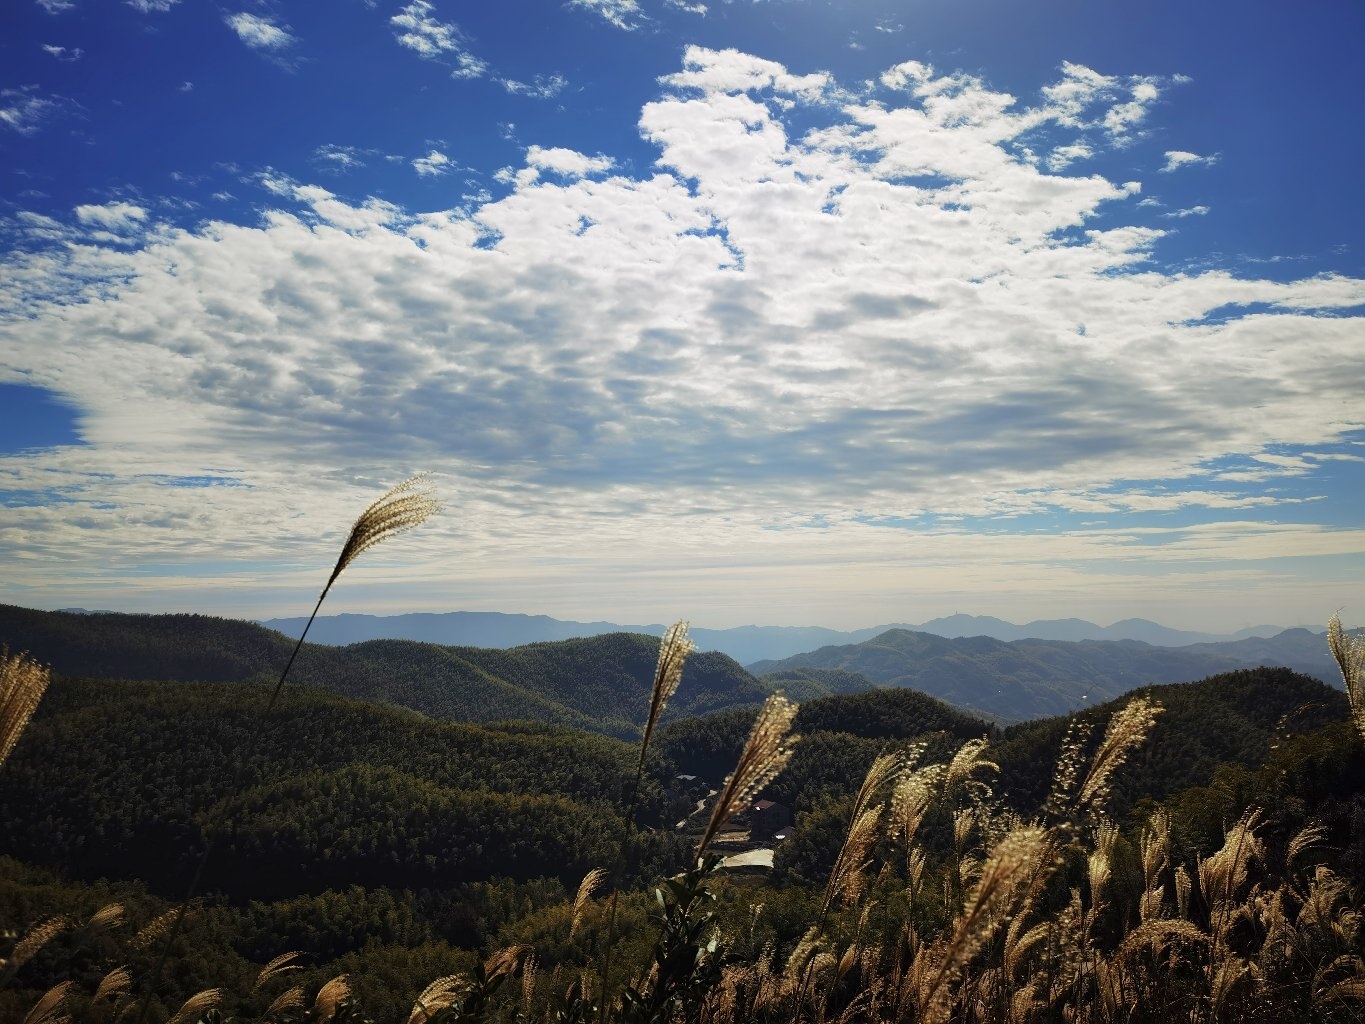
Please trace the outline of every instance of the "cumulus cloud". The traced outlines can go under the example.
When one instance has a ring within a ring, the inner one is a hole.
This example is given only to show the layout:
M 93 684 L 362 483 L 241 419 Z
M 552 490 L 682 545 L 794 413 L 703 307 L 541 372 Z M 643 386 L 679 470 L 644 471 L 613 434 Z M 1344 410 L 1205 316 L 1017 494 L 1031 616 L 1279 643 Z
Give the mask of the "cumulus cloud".
M 769 578 L 793 585 L 832 566 L 857 566 L 856 587 L 908 595 L 912 583 L 1026 595 L 1048 565 L 1075 564 L 1075 593 L 1135 587 L 1130 566 L 1179 565 L 1202 599 L 1270 573 L 1257 559 L 1362 550 L 1362 532 L 1252 522 L 1251 509 L 1312 499 L 1314 493 L 1270 494 L 1228 474 L 1277 468 L 1218 461 L 1292 449 L 1331 454 L 1359 429 L 1362 280 L 1334 275 L 1290 281 L 1163 270 L 1152 254 L 1162 232 L 1139 225 L 1138 184 L 1026 160 L 1018 146 L 1044 125 L 1059 147 L 1103 144 L 1107 112 L 1133 89 L 1069 67 L 1036 97 L 1011 97 L 977 78 L 908 63 L 891 70 L 876 98 L 843 96 L 828 75 L 802 74 L 746 54 L 693 49 L 638 118 L 657 162 L 640 173 L 606 155 L 531 144 L 507 194 L 462 209 L 416 212 L 374 200 L 356 203 L 274 171 L 255 179 L 267 210 L 259 222 L 157 230 L 137 245 L 54 246 L 8 256 L 0 283 L 0 379 L 27 378 L 73 397 L 88 447 L 54 456 L 0 458 L 0 488 L 60 493 L 66 503 L 7 509 L 0 545 L 56 567 L 129 565 L 167 557 L 222 560 L 217 538 L 240 537 L 243 558 L 319 558 L 364 499 L 413 467 L 434 467 L 461 513 L 412 543 L 430 576 L 405 571 L 405 587 L 457 608 L 464 580 L 488 602 L 522 587 L 565 596 L 577 579 L 610 579 L 625 607 L 673 581 L 697 579 L 696 595 Z M 1146 521 L 1003 543 L 953 521 L 1067 513 L 1128 517 L 1197 509 L 1217 525 L 1145 534 Z M 112 202 L 76 211 L 75 225 L 135 238 L 150 219 L 143 207 Z M 256 489 L 166 487 L 137 474 L 198 477 L 223 469 Z M 1211 555 L 1244 561 L 1236 571 L 1207 570 Z M 851 599 L 838 582 L 824 595 L 834 605 Z M 35 218 L 33 232 L 62 230 Z
M 1206 156 L 1201 156 L 1197 154 L 1185 151 L 1165 151 L 1166 164 L 1159 170 L 1165 173 L 1169 173 L 1186 166 L 1211 166 L 1219 160 L 1218 155 Z
M 435 7 L 427 0 L 413 0 L 390 19 L 398 42 L 427 59 L 449 59 L 454 61 L 452 77 L 462 79 L 481 77 L 489 72 L 489 64 L 468 50 L 463 34 L 455 24 L 440 21 L 435 16 Z
M 414 159 L 411 164 L 421 177 L 434 177 L 448 173 L 456 167 L 445 153 L 433 149 L 428 155 Z
M 125 202 L 113 202 L 101 205 L 80 205 L 73 210 L 77 220 L 84 225 L 94 225 L 113 231 L 122 232 L 139 227 L 148 219 L 146 210 L 136 205 Z
M 1206 205 L 1198 205 L 1191 207 L 1172 211 L 1161 215 L 1164 217 L 1178 219 L 1194 216 L 1203 216 L 1209 214 L 1210 208 Z
M 286 27 L 280 27 L 270 20 L 245 11 L 226 16 L 225 21 L 246 45 L 259 51 L 276 52 L 286 49 L 298 42 Z

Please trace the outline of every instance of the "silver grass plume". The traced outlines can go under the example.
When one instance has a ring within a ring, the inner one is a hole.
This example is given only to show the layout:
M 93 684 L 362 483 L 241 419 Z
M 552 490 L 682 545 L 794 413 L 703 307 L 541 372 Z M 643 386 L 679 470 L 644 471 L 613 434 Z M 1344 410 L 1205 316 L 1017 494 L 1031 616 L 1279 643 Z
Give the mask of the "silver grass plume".
M 1078 805 L 1098 811 L 1108 798 L 1110 781 L 1115 771 L 1123 764 L 1134 749 L 1145 740 L 1160 713 L 1165 709 L 1148 697 L 1138 697 L 1115 713 L 1091 762 L 1091 766 L 1078 794 Z
M 640 763 L 639 772 L 643 770 L 644 761 L 652 734 L 668 701 L 676 692 L 680 683 L 685 660 L 695 649 L 695 644 L 688 638 L 689 622 L 680 619 L 669 627 L 662 639 L 652 688 L 650 705 L 640 750 Z
M 275 977 L 287 972 L 301 969 L 302 965 L 292 962 L 303 955 L 303 951 L 292 951 L 279 955 L 271 961 L 259 972 L 252 992 L 257 992 Z
M 132 985 L 132 978 L 126 965 L 110 970 L 101 981 L 91 1001 L 91 1005 L 95 1005 L 106 999 L 112 999 L 129 992 Z
M 1340 669 L 1346 689 L 1352 721 L 1361 738 L 1365 741 L 1365 637 L 1348 635 L 1342 626 L 1339 616 L 1335 614 L 1329 619 L 1327 634 L 1330 650 Z
M 69 1024 L 71 1018 L 64 1013 L 67 994 L 75 983 L 68 980 L 55 985 L 44 994 L 24 1018 L 23 1024 Z
M 598 867 L 591 870 L 582 879 L 572 906 L 571 921 L 569 935 L 570 940 L 574 937 L 583 920 L 587 906 L 607 876 L 605 868 Z
M 199 992 L 189 997 L 169 1020 L 167 1024 L 195 1024 L 208 1010 L 217 1006 L 222 1002 L 225 995 L 225 990 L 221 988 L 211 988 Z
M 332 572 L 325 585 L 268 703 L 267 712 L 273 709 L 290 669 L 325 598 L 338 577 L 360 554 L 390 537 L 416 527 L 440 511 L 442 505 L 428 491 L 419 488 L 426 482 L 426 474 L 419 474 L 401 482 L 369 506 L 355 521 Z
M 696 858 L 700 860 L 717 833 L 762 787 L 779 773 L 791 759 L 797 738 L 789 734 L 798 707 L 779 692 L 769 697 L 761 709 L 736 765 L 717 799 L 710 819 L 696 850 Z
M 408 1024 L 423 1024 L 433 1016 L 449 1007 L 467 993 L 470 987 L 468 980 L 462 975 L 457 974 L 438 978 L 428 984 L 417 999 L 408 1019 Z
M 24 653 L 10 656 L 7 644 L 0 647 L 0 765 L 9 756 L 42 697 L 50 681 L 50 668 L 40 665 Z

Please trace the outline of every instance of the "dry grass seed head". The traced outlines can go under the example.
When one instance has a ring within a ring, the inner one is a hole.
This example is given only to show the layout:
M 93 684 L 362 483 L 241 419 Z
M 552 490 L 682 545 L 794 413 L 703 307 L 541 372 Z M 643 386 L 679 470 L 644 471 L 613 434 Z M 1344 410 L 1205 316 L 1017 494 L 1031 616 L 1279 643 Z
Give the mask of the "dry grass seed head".
M 469 988 L 468 980 L 462 975 L 457 974 L 437 978 L 426 986 L 417 999 L 408 1018 L 408 1024 L 423 1024 L 432 1016 L 450 1006 L 467 992 Z
M 273 978 L 290 971 L 301 969 L 302 965 L 292 962 L 303 955 L 303 951 L 290 951 L 275 958 L 262 968 L 258 975 L 252 991 L 257 992 Z
M 123 924 L 125 917 L 125 911 L 123 905 L 115 902 L 106 905 L 95 912 L 86 923 L 85 928 L 91 932 L 98 933 L 115 929 Z
M 64 1024 L 71 1019 L 64 1012 L 67 993 L 75 983 L 71 981 L 64 981 L 49 989 L 38 1001 L 24 1018 L 23 1024 Z
M 1090 720 L 1077 717 L 1070 721 L 1063 739 L 1054 773 L 1053 784 L 1045 804 L 1045 811 L 1054 818 L 1063 817 L 1076 791 L 1081 770 L 1085 763 L 1084 753 L 1094 729 L 1094 723 Z
M 696 849 L 695 856 L 700 859 L 720 828 L 749 803 L 753 796 L 785 767 L 791 758 L 797 738 L 789 734 L 797 706 L 779 692 L 770 696 L 761 708 L 749 737 L 734 769 L 717 799 L 709 822 Z
M 490 955 L 484 963 L 485 980 L 490 983 L 497 979 L 516 972 L 533 952 L 532 946 L 524 944 L 517 944 L 500 949 Z
M 992 792 L 990 785 L 975 777 L 977 772 L 983 770 L 999 772 L 999 765 L 985 759 L 984 755 L 989 741 L 983 737 L 966 741 L 949 761 L 944 775 L 943 790 L 948 799 L 954 799 L 959 792 L 965 792 L 973 802 L 989 798 Z
M 97 1004 L 106 999 L 112 999 L 130 991 L 132 983 L 132 978 L 126 966 L 111 969 L 102 979 L 91 1001 L 92 1005 Z
M 643 734 L 640 755 L 642 765 L 653 732 L 668 701 L 676 692 L 679 687 L 686 658 L 695 650 L 695 645 L 688 637 L 689 624 L 681 619 L 668 628 L 662 639 L 652 687 L 649 711 Z
M 865 809 L 852 823 L 838 854 L 824 893 L 821 909 L 821 917 L 827 913 L 835 898 L 841 896 L 846 907 L 853 904 L 862 891 L 868 851 L 878 835 L 880 820 L 883 810 L 882 804 Z
M 166 1024 L 195 1024 L 204 1013 L 220 1004 L 224 998 L 225 990 L 221 988 L 213 988 L 200 991 L 188 998 Z
M 0 645 L 0 765 L 4 762 L 12 751 L 50 682 L 50 667 L 39 665 L 24 652 L 11 656 L 7 645 Z
M 312 1011 L 313 1019 L 320 1024 L 327 1024 L 333 1017 L 343 1001 L 349 998 L 352 992 L 347 974 L 342 974 L 330 980 L 320 988 L 314 1000 Z
M 574 937 L 584 918 L 586 910 L 592 898 L 598 890 L 607 876 L 607 871 L 603 868 L 599 867 L 591 870 L 586 874 L 580 883 L 572 907 L 571 923 L 569 934 L 570 940 Z
M 440 510 L 441 504 L 428 491 L 420 489 L 427 479 L 427 474 L 419 474 L 401 482 L 373 503 L 359 516 L 354 524 L 327 584 L 328 589 L 339 576 L 360 554 L 390 537 L 420 525 Z
M 1361 738 L 1365 740 L 1365 637 L 1348 635 L 1342 626 L 1339 616 L 1334 614 L 1329 621 L 1327 633 L 1329 648 L 1340 669 L 1347 692 L 1351 718 Z
M 1110 783 L 1114 773 L 1126 760 L 1133 750 L 1144 741 L 1162 710 L 1160 705 L 1146 697 L 1137 697 L 1115 713 L 1093 758 L 1088 772 L 1078 794 L 1078 804 L 1098 812 L 1108 798 Z
M 71 927 L 73 922 L 65 916 L 58 916 L 41 922 L 33 926 L 15 946 L 5 965 L 10 972 L 16 971 L 29 960 L 57 935 Z
M 1222 848 L 1198 865 L 1201 889 L 1204 899 L 1210 908 L 1231 900 L 1246 881 L 1251 860 L 1263 859 L 1263 844 L 1255 834 L 1263 812 L 1258 808 L 1251 808 L 1227 831 Z
M 530 1017 L 536 986 L 539 962 L 535 954 L 531 953 L 526 958 L 522 966 L 522 1011 L 524 1019 Z
M 297 985 L 289 988 L 274 999 L 266 1010 L 265 1017 L 269 1018 L 273 1014 L 281 1013 L 287 1010 L 303 1010 L 305 1005 L 303 985 Z

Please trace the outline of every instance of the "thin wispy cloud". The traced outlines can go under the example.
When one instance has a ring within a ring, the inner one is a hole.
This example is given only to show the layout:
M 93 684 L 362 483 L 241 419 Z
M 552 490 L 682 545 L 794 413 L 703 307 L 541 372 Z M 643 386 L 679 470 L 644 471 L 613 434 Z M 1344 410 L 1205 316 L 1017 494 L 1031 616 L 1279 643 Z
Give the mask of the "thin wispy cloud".
M 573 9 L 579 9 L 591 12 L 619 29 L 630 31 L 637 29 L 645 19 L 637 0 L 568 0 L 567 6 Z
M 126 4 L 141 13 L 166 13 L 179 4 L 182 0 L 125 0 Z
M 75 4 L 74 0 L 35 0 L 38 6 L 46 13 L 50 15 L 57 15 L 75 9 L 77 5 Z
M 558 96 L 568 84 L 567 79 L 558 74 L 544 75 L 536 74 L 530 83 L 509 79 L 502 79 L 501 83 L 507 92 L 539 99 L 549 99 Z
M 0 126 L 23 135 L 35 134 L 48 123 L 71 112 L 75 106 L 69 99 L 53 94 L 45 94 L 36 86 L 30 85 L 19 88 L 0 90 Z
M 279 26 L 272 19 L 263 17 L 247 12 L 239 12 L 225 17 L 226 23 L 249 48 L 268 53 L 279 53 L 295 44 L 297 40 L 286 27 Z
M 74 62 L 79 61 L 84 54 L 84 50 L 80 48 L 68 48 L 56 45 L 44 44 L 42 49 L 55 58 L 64 62 Z
M 414 0 L 389 19 L 398 43 L 427 59 L 448 59 L 454 62 L 452 77 L 459 79 L 476 78 L 486 75 L 490 69 L 487 62 L 476 56 L 469 50 L 463 34 L 455 23 L 440 21 L 435 15 L 435 7 L 427 0 Z
M 1183 167 L 1196 166 L 1213 166 L 1219 159 L 1218 155 L 1204 156 L 1185 151 L 1165 151 L 1166 164 L 1159 170 L 1166 173 L 1170 173 Z

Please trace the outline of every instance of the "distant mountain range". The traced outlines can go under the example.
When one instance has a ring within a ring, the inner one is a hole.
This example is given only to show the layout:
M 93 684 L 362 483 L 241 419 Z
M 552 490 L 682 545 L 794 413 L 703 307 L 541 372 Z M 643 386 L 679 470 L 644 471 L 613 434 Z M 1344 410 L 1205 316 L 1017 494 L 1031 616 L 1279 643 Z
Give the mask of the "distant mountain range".
M 1020 626 L 994 617 L 957 614 L 920 624 L 893 623 L 847 631 L 816 627 L 745 626 L 726 629 L 695 628 L 690 632 L 700 649 L 719 651 L 744 664 L 784 658 L 826 646 L 861 643 L 896 628 L 951 638 L 985 636 L 1000 640 L 1113 641 L 1134 640 L 1158 646 L 1174 647 L 1276 636 L 1284 627 L 1265 625 L 1223 635 L 1173 629 L 1144 619 L 1127 619 L 1104 628 L 1080 619 L 1037 620 Z M 319 616 L 309 633 L 309 641 L 331 645 L 345 645 L 375 639 L 405 639 L 446 645 L 506 648 L 537 642 L 587 637 L 622 631 L 662 636 L 664 624 L 622 624 L 603 621 L 583 622 L 560 620 L 548 616 L 483 612 L 452 612 L 444 613 L 414 613 L 386 616 L 351 614 Z M 261 620 L 264 625 L 296 639 L 307 621 L 304 617 Z
M 799 701 L 884 687 L 912 689 L 997 721 L 1016 721 L 1064 713 L 1111 699 L 1140 686 L 1188 681 L 1243 668 L 1280 665 L 1339 686 L 1323 635 L 1297 628 L 1270 637 L 1165 648 L 1134 640 L 999 640 L 985 636 L 951 638 L 892 628 L 859 643 L 832 644 L 786 658 L 753 661 L 746 670 L 723 652 L 703 652 L 689 659 L 684 684 L 668 708 L 669 718 L 756 705 L 779 687 Z M 438 644 L 404 639 L 371 639 L 341 647 L 307 644 L 290 677 L 292 687 L 311 686 L 347 696 L 409 708 L 440 719 L 471 722 L 531 720 L 581 728 L 625 739 L 639 733 L 659 645 L 650 636 L 619 632 L 507 647 Z M 73 614 L 0 606 L 0 639 L 50 665 L 61 675 L 149 680 L 274 682 L 293 644 L 279 632 L 254 623 L 193 615 Z
M 895 628 L 863 643 L 831 646 L 779 660 L 753 663 L 746 667 L 766 681 L 819 670 L 858 674 L 880 686 L 916 689 L 964 709 L 1011 721 L 1066 713 L 1113 698 L 1143 685 L 1184 682 L 1239 669 L 1278 665 L 1338 686 L 1340 677 L 1328 651 L 1325 636 L 1305 629 L 1284 630 L 1274 637 L 1163 648 L 1140 641 L 1054 641 L 1034 639 L 1002 641 L 986 636 L 950 638 Z

